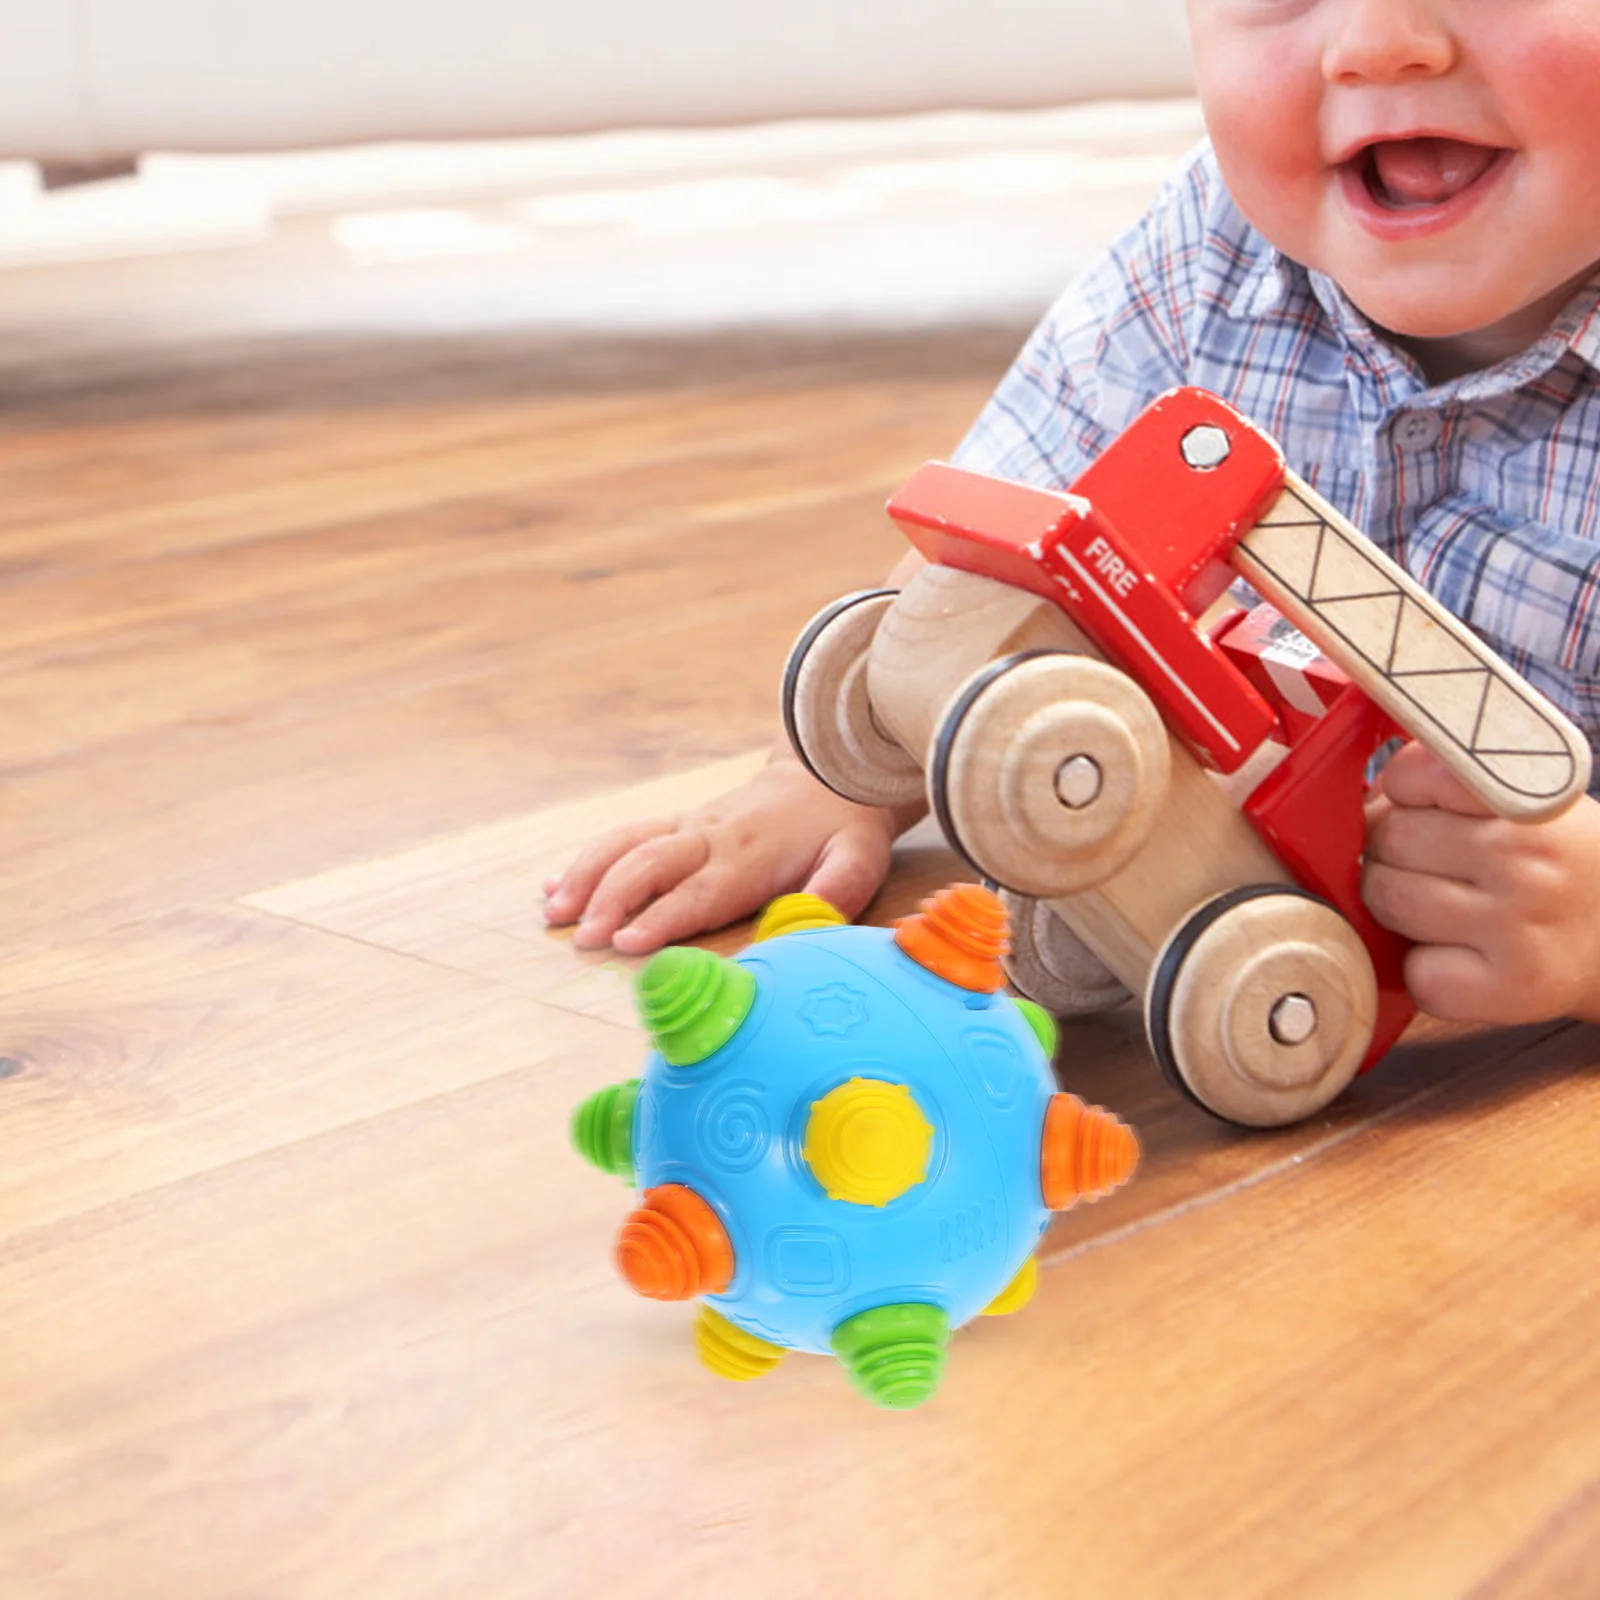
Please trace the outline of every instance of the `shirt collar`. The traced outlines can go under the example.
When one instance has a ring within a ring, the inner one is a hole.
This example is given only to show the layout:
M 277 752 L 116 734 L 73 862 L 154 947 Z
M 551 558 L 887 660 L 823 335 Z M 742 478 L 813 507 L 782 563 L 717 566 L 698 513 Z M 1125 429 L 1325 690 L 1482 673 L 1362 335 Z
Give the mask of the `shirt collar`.
M 1227 315 L 1234 320 L 1257 320 L 1284 306 L 1298 287 L 1313 297 L 1346 347 L 1371 359 L 1380 352 L 1391 362 L 1405 362 L 1405 355 L 1387 343 L 1332 279 L 1302 266 L 1257 235 L 1258 251 L 1224 306 Z M 1570 352 L 1600 373 L 1600 274 L 1598 270 L 1542 337 L 1531 346 L 1495 366 L 1452 381 L 1440 388 L 1469 401 L 1508 391 L 1540 378 Z
M 1257 234 L 1255 258 L 1239 278 L 1235 291 L 1225 304 L 1226 315 L 1235 320 L 1258 319 L 1278 308 L 1288 296 L 1294 274 L 1303 269 Z
M 1512 360 L 1513 364 L 1524 363 L 1546 370 L 1569 351 L 1577 356 L 1593 369 L 1600 370 L 1600 271 L 1596 271 L 1573 297 L 1552 326 L 1540 340 Z

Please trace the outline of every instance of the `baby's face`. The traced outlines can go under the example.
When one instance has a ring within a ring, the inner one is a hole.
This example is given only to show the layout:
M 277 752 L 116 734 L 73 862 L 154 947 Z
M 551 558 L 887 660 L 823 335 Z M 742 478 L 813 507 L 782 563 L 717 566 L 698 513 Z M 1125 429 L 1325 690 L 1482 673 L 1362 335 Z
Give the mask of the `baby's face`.
M 1199 89 L 1221 169 L 1235 199 L 1258 230 L 1288 255 L 1331 276 L 1372 321 L 1413 341 L 1443 340 L 1485 365 L 1536 339 L 1600 257 L 1600 4 L 1593 0 L 1188 0 Z

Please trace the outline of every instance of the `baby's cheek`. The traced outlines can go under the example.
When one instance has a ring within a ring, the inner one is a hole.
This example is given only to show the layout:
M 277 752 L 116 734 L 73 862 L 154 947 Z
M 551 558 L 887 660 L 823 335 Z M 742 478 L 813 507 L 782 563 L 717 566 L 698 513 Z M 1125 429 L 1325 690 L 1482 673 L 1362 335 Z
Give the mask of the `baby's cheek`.
M 1233 95 L 1220 109 L 1207 108 L 1207 124 L 1227 188 L 1251 222 L 1275 244 L 1295 254 L 1303 229 L 1314 223 L 1321 199 L 1324 174 L 1316 131 L 1316 114 L 1289 90 L 1264 82 L 1255 95 Z
M 1195 77 L 1207 127 L 1227 166 L 1233 166 L 1240 182 L 1284 162 L 1288 146 L 1315 147 L 1321 90 L 1318 73 L 1305 62 L 1292 60 L 1293 44 L 1278 30 L 1207 24 L 1197 16 L 1192 38 Z
M 1484 39 L 1478 55 L 1494 96 L 1513 129 L 1522 139 L 1580 155 L 1600 156 L 1600 97 L 1594 90 L 1600 79 L 1600 11 L 1591 0 L 1572 0 L 1568 4 L 1539 8 L 1557 14 L 1542 25 L 1521 6 L 1502 7 L 1494 34 Z

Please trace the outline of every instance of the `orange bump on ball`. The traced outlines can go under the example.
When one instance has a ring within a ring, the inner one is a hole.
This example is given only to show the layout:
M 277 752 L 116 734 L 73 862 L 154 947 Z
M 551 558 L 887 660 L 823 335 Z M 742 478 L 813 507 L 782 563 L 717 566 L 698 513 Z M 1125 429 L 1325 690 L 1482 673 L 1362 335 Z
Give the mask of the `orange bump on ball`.
M 895 943 L 906 955 L 926 969 L 965 989 L 987 993 L 997 992 L 1005 980 L 1000 958 L 1010 949 L 1008 916 L 997 895 L 979 884 L 957 884 L 923 901 L 919 912 L 895 923 Z
M 640 1296 L 675 1302 L 726 1290 L 733 1277 L 734 1253 L 727 1232 L 709 1204 L 685 1185 L 668 1184 L 645 1191 L 641 1203 L 624 1222 L 615 1247 L 616 1266 L 624 1279 Z
M 1074 1095 L 1058 1092 L 1049 1101 L 1044 1124 L 1041 1154 L 1041 1184 L 1044 1202 L 1052 1211 L 1067 1210 L 1078 1198 L 1099 1199 L 1125 1183 L 1132 1175 L 1139 1161 L 1139 1144 L 1132 1129 L 1102 1108 L 1088 1106 Z

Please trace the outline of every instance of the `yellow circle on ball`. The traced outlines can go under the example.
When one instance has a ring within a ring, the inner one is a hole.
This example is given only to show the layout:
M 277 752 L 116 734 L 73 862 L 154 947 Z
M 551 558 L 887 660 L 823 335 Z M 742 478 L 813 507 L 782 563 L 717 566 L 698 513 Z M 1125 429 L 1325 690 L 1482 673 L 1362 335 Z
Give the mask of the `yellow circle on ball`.
M 933 1130 L 907 1086 L 873 1079 L 853 1078 L 812 1104 L 803 1151 L 808 1166 L 831 1199 L 883 1207 L 924 1179 L 928 1168 Z

